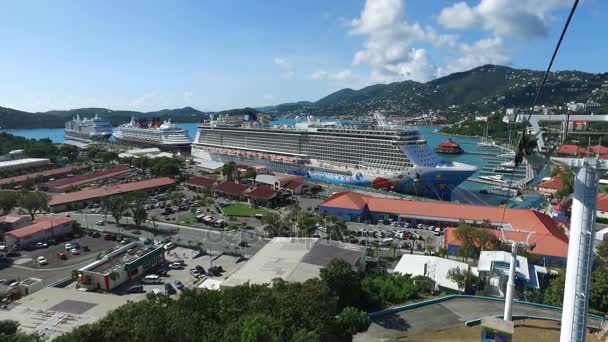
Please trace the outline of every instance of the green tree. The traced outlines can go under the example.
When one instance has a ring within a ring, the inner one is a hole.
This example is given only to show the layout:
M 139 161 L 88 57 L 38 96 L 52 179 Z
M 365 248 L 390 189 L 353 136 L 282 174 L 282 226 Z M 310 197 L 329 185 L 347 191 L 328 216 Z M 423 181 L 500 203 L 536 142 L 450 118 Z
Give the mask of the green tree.
M 175 205 L 181 205 L 183 200 L 185 196 L 183 192 L 179 191 L 171 191 L 168 195 L 168 197 L 174 206 Z
M 111 215 L 115 220 L 116 224 L 119 224 L 121 219 L 127 212 L 129 208 L 129 203 L 128 199 L 120 195 L 112 196 L 106 198 L 102 200 L 101 205 L 104 210 L 105 211 L 111 214 Z
M 3 214 L 5 215 L 11 212 L 11 211 L 17 204 L 18 200 L 18 196 L 16 192 L 10 191 L 3 191 L 1 192 L 0 193 L 0 210 L 1 208 Z
M 341 259 L 334 259 L 326 266 L 321 269 L 320 274 L 320 280 L 330 289 L 330 294 L 338 298 L 338 308 L 344 308 L 348 306 L 353 306 L 357 307 L 360 303 L 362 294 L 361 285 L 358 273 L 352 269 L 352 266 L 347 262 Z
M 593 272 L 591 293 L 590 306 L 595 309 L 605 313 L 608 312 L 608 270 L 601 268 Z
M 554 279 L 550 280 L 549 284 L 546 289 L 544 295 L 544 303 L 549 305 L 560 306 L 563 304 L 564 291 L 565 283 L 565 272 L 560 272 Z
M 155 158 L 147 161 L 147 166 L 152 174 L 156 176 L 177 176 L 181 174 L 182 164 L 180 160 L 176 158 L 161 157 L 159 158 Z
M 460 223 L 454 232 L 455 237 L 461 242 L 461 244 L 458 250 L 458 256 L 462 257 L 464 261 L 468 257 L 472 256 L 475 250 L 476 236 L 476 230 L 471 225 L 464 223 Z
M 262 217 L 262 221 L 266 226 L 268 231 L 270 231 L 273 237 L 281 236 L 285 236 L 288 230 L 284 223 L 283 219 L 277 214 L 271 212 L 266 214 Z
M 498 245 L 499 241 L 496 235 L 492 233 L 487 229 L 480 228 L 482 229 L 475 229 L 474 239 L 475 241 L 475 245 L 480 251 L 486 249 L 490 249 L 490 250 L 494 248 Z
M 28 213 L 34 221 L 36 214 L 48 209 L 48 194 L 41 192 L 20 192 L 18 199 L 18 205 L 28 212 Z
M 144 207 L 146 198 L 147 196 L 145 192 L 141 191 L 137 191 L 129 195 L 131 215 L 136 226 L 140 228 L 142 224 L 147 220 L 147 211 Z
M 245 179 L 254 180 L 257 176 L 257 171 L 253 168 L 248 168 L 245 173 L 244 176 Z
M 108 151 L 100 151 L 95 155 L 95 159 L 99 160 L 105 163 L 108 163 L 113 161 L 118 160 L 118 155 L 116 152 Z
M 9 320 L 0 320 L 0 341 L 13 342 L 35 342 L 44 340 L 41 335 L 33 334 L 26 334 L 19 331 L 19 323 L 15 321 Z
M 342 311 L 337 317 L 338 323 L 343 331 L 350 336 L 354 335 L 360 332 L 365 332 L 368 328 L 371 323 L 368 314 L 365 312 L 353 307 L 345 307 Z
M 562 199 L 568 196 L 573 193 L 574 179 L 574 174 L 568 170 L 566 170 L 559 175 L 562 184 L 562 188 L 558 190 L 555 194 L 556 199 Z
M 448 270 L 446 277 L 453 282 L 456 283 L 460 293 L 463 293 L 467 289 L 467 285 L 471 283 L 470 279 L 471 273 L 458 267 L 455 267 Z
M 222 170 L 222 174 L 227 181 L 233 181 L 236 169 L 236 164 L 233 162 L 228 162 L 223 165 Z
M 343 220 L 339 217 L 332 215 L 328 215 L 323 217 L 323 222 L 326 229 L 326 233 L 330 239 L 335 240 L 342 240 L 346 236 L 348 229 L 346 225 Z
M 278 341 L 277 336 L 273 333 L 278 329 L 277 323 L 271 316 L 264 314 L 255 314 L 244 319 L 242 331 L 240 340 L 243 342 L 267 342 Z
M 59 157 L 64 158 L 71 162 L 75 161 L 78 158 L 79 152 L 78 148 L 75 146 L 66 144 L 62 144 L 58 149 L 57 153 Z

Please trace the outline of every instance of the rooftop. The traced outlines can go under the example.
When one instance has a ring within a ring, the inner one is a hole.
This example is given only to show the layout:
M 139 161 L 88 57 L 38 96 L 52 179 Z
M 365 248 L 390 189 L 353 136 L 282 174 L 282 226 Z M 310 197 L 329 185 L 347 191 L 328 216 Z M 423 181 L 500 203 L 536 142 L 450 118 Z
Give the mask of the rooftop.
M 499 267 L 508 271 L 511 260 L 511 253 L 503 251 L 481 251 L 478 263 L 478 272 L 490 272 L 495 267 Z M 529 271 L 528 262 L 527 258 L 520 255 L 517 256 L 516 272 L 523 276 L 526 280 L 530 280 L 530 276 Z
M 554 234 L 551 231 L 539 229 L 528 229 L 528 231 L 534 231 L 534 233 L 530 235 L 529 242 L 535 244 L 535 247 L 532 253 L 537 255 L 567 258 L 568 252 L 568 238 L 563 232 L 560 234 Z M 509 240 L 525 242 L 528 238 L 529 233 L 525 231 L 514 231 L 504 230 L 505 238 Z M 453 245 L 460 246 L 461 242 L 453 235 L 456 228 L 449 228 L 445 231 L 444 242 L 447 245 Z M 501 238 L 500 229 L 480 228 L 482 229 L 486 229 L 499 238 Z
M 451 289 L 458 290 L 458 285 L 447 278 L 447 274 L 450 269 L 457 267 L 466 271 L 468 268 L 468 264 L 448 259 L 432 256 L 412 254 L 404 254 L 399 261 L 393 271 L 402 274 L 410 274 L 414 276 L 418 275 L 427 276 L 434 280 L 436 284 L 442 287 Z
M 1 161 L 0 164 L 0 169 L 14 166 L 32 164 L 39 164 L 50 163 L 50 160 L 46 158 L 25 158 L 21 159 L 17 159 L 5 161 Z
M 598 193 L 597 200 L 596 210 L 601 211 L 608 212 L 608 193 Z
M 254 198 L 257 199 L 268 200 L 273 198 L 277 196 L 278 192 L 278 191 L 269 188 L 259 187 L 255 187 L 249 194 L 249 196 Z
M 260 183 L 265 184 L 274 185 L 275 182 L 278 181 L 278 177 L 274 175 L 271 175 L 261 174 L 256 176 L 255 181 L 256 183 Z
M 8 214 L 10 215 L 0 216 L 0 223 L 15 223 L 22 219 L 27 218 L 27 216 L 14 215 Z
M 58 175 L 66 174 L 72 172 L 80 170 L 89 168 L 89 165 L 80 164 L 78 165 L 74 165 L 48 170 L 36 172 L 18 176 L 2 179 L 0 179 L 0 185 L 8 184 L 13 183 L 19 183 L 31 178 L 35 178 L 40 177 L 46 178 Z
M 354 210 L 361 210 L 367 207 L 370 212 L 385 213 L 398 215 L 413 218 L 457 223 L 461 220 L 481 222 L 488 220 L 491 225 L 502 226 L 510 225 L 515 230 L 536 231 L 540 233 L 549 233 L 562 237 L 567 240 L 562 230 L 557 222 L 545 214 L 529 209 L 519 209 L 499 207 L 460 204 L 444 202 L 417 201 L 398 199 L 389 199 L 370 196 L 354 192 L 341 192 L 332 196 L 322 203 L 320 207 L 342 208 Z
M 87 200 L 95 199 L 113 195 L 154 188 L 168 186 L 175 184 L 173 179 L 166 177 L 158 178 L 123 184 L 109 186 L 93 189 L 87 189 L 75 192 L 62 194 L 53 195 L 49 202 L 49 206 L 53 206 Z
M 348 262 L 352 265 L 357 265 L 364 256 L 366 247 L 327 240 L 314 238 L 292 238 L 278 237 L 273 239 L 259 251 L 237 271 L 225 280 L 221 287 L 239 286 L 247 282 L 254 284 L 266 284 L 271 283 L 273 279 L 278 278 L 288 281 L 304 281 L 319 276 L 320 270 L 335 258 L 340 258 Z
M 217 183 L 217 180 L 212 178 L 207 177 L 193 176 L 186 181 L 187 184 L 189 184 L 197 186 L 205 186 L 209 187 L 214 185 L 213 184 Z
M 56 227 L 73 221 L 74 220 L 68 217 L 42 217 L 34 220 L 32 224 L 24 227 L 7 232 L 6 234 L 14 236 L 18 238 L 23 238 L 37 233 L 43 231 L 49 230 Z
M 155 252 L 154 255 L 157 255 L 160 248 L 164 254 L 164 247 L 162 246 L 151 245 L 149 246 L 134 242 L 120 248 L 106 255 L 100 260 L 94 262 L 83 268 L 85 271 L 106 274 L 110 273 L 114 270 L 124 270 L 128 265 L 149 254 Z
M 131 170 L 128 166 L 124 165 L 120 165 L 109 169 L 95 171 L 80 175 L 68 178 L 65 178 L 45 183 L 46 187 L 60 190 L 65 189 L 71 186 L 80 185 L 94 182 L 100 180 L 119 176 L 127 173 Z
M 224 193 L 232 195 L 240 195 L 244 192 L 249 189 L 249 186 L 232 182 L 229 181 L 225 181 L 215 186 L 215 190 Z
M 558 175 L 546 181 L 539 184 L 538 187 L 541 188 L 545 189 L 558 190 L 562 189 L 563 185 L 561 179 L 562 178 Z

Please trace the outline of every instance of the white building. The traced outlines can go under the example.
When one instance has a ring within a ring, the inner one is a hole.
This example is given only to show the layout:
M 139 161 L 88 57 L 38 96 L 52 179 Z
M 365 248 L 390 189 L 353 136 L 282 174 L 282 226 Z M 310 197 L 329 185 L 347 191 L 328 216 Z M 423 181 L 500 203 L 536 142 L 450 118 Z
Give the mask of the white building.
M 72 230 L 73 219 L 67 217 L 39 217 L 30 225 L 7 232 L 4 236 L 5 240 L 7 246 L 15 246 L 18 248 L 23 248 L 36 243 L 59 238 L 73 231 Z
M 410 274 L 414 276 L 425 276 L 434 280 L 437 286 L 457 291 L 459 290 L 458 285 L 447 277 L 448 271 L 453 268 L 459 268 L 464 271 L 470 270 L 468 264 L 449 259 L 432 256 L 409 254 L 404 254 L 393 271 L 402 274 Z
M 19 159 L 3 161 L 0 162 L 0 172 L 16 171 L 31 168 L 39 167 L 43 166 L 50 165 L 50 160 L 46 158 L 22 158 L 24 159 Z
M 363 270 L 365 266 L 365 247 L 335 241 L 313 238 L 299 238 L 277 237 L 269 242 L 238 270 L 230 276 L 221 284 L 221 288 L 239 286 L 246 283 L 255 284 L 270 284 L 274 278 L 280 278 L 286 281 L 300 282 L 319 277 L 320 270 L 334 259 L 339 258 L 351 264 L 354 269 Z

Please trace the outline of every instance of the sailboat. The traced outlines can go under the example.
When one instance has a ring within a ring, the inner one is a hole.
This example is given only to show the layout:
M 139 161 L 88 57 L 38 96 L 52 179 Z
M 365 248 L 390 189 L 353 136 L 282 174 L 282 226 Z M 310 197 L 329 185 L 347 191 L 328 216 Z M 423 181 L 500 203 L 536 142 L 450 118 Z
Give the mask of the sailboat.
M 479 143 L 477 143 L 477 146 L 481 149 L 490 148 L 494 148 L 497 146 L 495 142 L 493 140 L 489 140 L 488 138 L 489 126 L 489 120 L 486 124 L 486 127 L 484 135 Z

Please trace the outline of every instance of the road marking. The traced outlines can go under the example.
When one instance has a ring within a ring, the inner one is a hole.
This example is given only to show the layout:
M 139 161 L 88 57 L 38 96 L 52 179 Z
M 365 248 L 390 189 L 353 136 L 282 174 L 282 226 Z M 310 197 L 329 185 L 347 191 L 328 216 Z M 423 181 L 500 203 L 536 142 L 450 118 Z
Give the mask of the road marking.
M 447 309 L 451 312 L 456 315 L 462 320 L 464 320 L 464 317 L 462 316 L 458 313 L 452 309 L 445 305 L 443 304 L 445 303 L 440 303 L 440 305 Z

